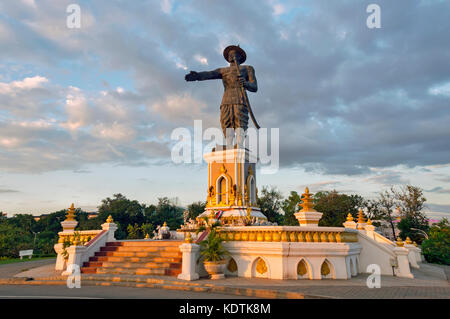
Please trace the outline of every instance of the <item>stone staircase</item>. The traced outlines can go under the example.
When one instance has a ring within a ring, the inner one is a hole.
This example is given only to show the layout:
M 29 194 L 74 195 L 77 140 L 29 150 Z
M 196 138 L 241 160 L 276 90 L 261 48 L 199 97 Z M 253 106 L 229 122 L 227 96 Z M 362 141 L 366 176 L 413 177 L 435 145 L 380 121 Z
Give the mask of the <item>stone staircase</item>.
M 109 242 L 103 247 L 81 267 L 81 273 L 88 274 L 103 274 L 126 275 L 146 275 L 169 276 L 176 276 L 181 273 L 182 257 L 179 247 L 182 243 L 181 241 L 167 240 L 169 241 L 123 241 Z

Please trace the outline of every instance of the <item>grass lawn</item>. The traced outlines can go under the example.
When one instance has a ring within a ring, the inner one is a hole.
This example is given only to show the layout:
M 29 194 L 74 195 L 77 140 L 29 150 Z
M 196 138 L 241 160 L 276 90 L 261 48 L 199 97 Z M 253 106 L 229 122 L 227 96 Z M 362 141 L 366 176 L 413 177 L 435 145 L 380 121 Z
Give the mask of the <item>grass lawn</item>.
M 30 259 L 27 257 L 23 257 L 22 261 L 20 258 L 16 258 L 0 259 L 0 265 L 6 264 L 23 262 L 40 260 L 47 259 L 56 258 L 56 256 L 52 257 L 34 257 Z

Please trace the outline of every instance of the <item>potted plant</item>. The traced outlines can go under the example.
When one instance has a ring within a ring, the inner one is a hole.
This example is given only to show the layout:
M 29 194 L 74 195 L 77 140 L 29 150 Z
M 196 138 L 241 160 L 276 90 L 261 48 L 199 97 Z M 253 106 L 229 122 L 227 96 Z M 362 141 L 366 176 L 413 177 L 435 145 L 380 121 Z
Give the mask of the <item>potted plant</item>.
M 205 269 L 211 276 L 211 279 L 219 279 L 224 278 L 224 274 L 226 263 L 226 259 L 225 257 L 229 254 L 227 250 L 223 247 L 222 240 L 216 233 L 213 228 L 205 240 L 200 243 L 201 249 L 200 253 L 203 258 L 203 261 Z

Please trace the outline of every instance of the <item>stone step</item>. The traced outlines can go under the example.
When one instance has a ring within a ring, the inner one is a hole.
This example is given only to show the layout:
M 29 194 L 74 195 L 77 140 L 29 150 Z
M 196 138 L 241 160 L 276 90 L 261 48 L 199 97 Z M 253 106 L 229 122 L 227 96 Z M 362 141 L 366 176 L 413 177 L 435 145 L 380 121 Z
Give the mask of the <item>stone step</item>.
M 111 251 L 130 252 L 180 252 L 179 247 L 175 246 L 108 246 L 104 247 L 101 247 L 100 251 Z
M 88 262 L 83 264 L 83 267 L 91 267 L 114 268 L 130 268 L 128 269 L 137 268 L 160 268 L 181 269 L 181 263 L 164 263 L 148 262 L 144 263 L 140 262 L 139 263 L 133 262 L 129 263 L 117 262 Z
M 115 251 L 114 251 L 100 251 L 95 253 L 95 257 L 129 257 L 135 257 L 144 258 L 149 257 L 147 258 L 156 257 L 164 257 L 181 258 L 182 255 L 180 251 L 177 252 L 173 251 L 145 252 Z
M 183 242 L 184 241 L 172 240 L 166 240 L 168 241 L 160 240 L 150 240 L 146 241 L 121 241 L 109 242 L 105 245 L 108 247 L 148 247 L 150 246 L 155 247 L 153 246 L 179 247 Z
M 96 267 L 81 267 L 81 273 L 86 273 L 109 274 L 113 274 L 136 275 L 150 275 L 171 276 L 176 276 L 181 273 L 181 269 L 159 268 L 120 268 L 116 267 L 112 268 Z
M 181 263 L 182 259 L 181 255 L 177 257 L 162 257 L 158 256 L 150 257 L 127 257 L 105 256 L 98 256 L 90 257 L 89 262 L 138 262 L 136 263 L 143 262 L 160 262 L 177 263 Z

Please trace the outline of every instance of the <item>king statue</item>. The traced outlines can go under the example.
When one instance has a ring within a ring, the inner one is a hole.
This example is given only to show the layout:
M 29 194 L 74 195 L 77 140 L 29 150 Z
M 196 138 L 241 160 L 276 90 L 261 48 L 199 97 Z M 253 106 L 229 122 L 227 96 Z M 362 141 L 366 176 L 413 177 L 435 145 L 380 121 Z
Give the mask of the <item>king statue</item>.
M 224 87 L 224 93 L 220 108 L 221 111 L 220 120 L 223 133 L 226 139 L 227 148 L 232 147 L 234 139 L 239 148 L 243 147 L 245 136 L 245 132 L 248 127 L 249 114 L 256 128 L 260 128 L 253 115 L 246 91 L 257 92 L 257 83 L 254 68 L 248 65 L 242 65 L 246 59 L 246 54 L 244 50 L 238 46 L 231 45 L 225 48 L 223 53 L 224 57 L 230 64 L 230 66 L 213 70 L 214 71 L 198 72 L 192 71 L 184 77 L 186 81 L 199 81 L 215 79 L 222 79 Z

